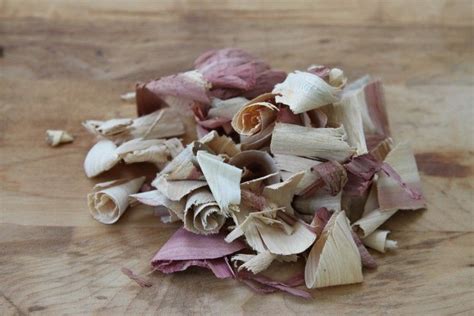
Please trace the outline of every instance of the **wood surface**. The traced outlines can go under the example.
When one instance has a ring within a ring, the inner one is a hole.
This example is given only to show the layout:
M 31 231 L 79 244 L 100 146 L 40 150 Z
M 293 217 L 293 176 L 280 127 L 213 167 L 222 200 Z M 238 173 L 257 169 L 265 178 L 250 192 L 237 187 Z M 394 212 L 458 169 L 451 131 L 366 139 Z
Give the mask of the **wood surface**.
M 455 1 L 262 1 L 110 1 L 0 0 L 0 315 L 113 314 L 207 315 L 260 314 L 288 315 L 317 314 L 331 315 L 348 314 L 445 315 L 474 313 L 473 152 L 473 72 L 473 1 Z M 207 271 L 196 269 L 170 276 L 157 273 L 147 276 L 155 285 L 142 290 L 119 271 L 123 265 L 144 276 L 149 270 L 149 260 L 177 227 L 159 222 L 150 209 L 143 206 L 130 209 L 117 225 L 105 226 L 94 221 L 87 212 L 85 196 L 96 181 L 112 179 L 120 175 L 152 173 L 151 165 L 135 165 L 124 171 L 116 169 L 94 180 L 87 180 L 82 169 L 82 162 L 93 141 L 80 125 L 82 120 L 134 115 L 135 107 L 120 101 L 119 95 L 131 89 L 137 80 L 146 80 L 189 68 L 194 58 L 205 49 L 238 45 L 267 60 L 276 68 L 291 70 L 314 64 L 336 65 L 344 69 L 352 80 L 368 72 L 382 78 L 385 84 L 391 126 L 396 139 L 410 141 L 416 153 L 428 205 L 426 211 L 398 213 L 386 226 L 401 247 L 392 253 L 376 256 L 380 268 L 365 274 L 364 284 L 313 291 L 314 300 L 307 301 L 282 294 L 257 295 L 235 280 L 217 280 Z M 51 149 L 44 142 L 45 129 L 66 129 L 76 136 L 75 143 Z

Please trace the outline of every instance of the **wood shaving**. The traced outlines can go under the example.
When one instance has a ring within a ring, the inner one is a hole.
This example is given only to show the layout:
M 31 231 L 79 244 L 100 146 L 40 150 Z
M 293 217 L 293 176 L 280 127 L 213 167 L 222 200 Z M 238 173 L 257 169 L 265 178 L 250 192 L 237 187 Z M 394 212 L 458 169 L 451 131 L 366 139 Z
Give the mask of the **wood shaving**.
M 91 215 L 98 221 L 104 224 L 113 224 L 121 217 L 129 205 L 129 195 L 137 193 L 145 180 L 145 176 L 128 181 L 124 180 L 118 180 L 96 184 L 93 189 L 93 192 L 88 195 L 88 204 Z
M 271 103 L 266 101 L 274 98 L 274 95 L 268 94 L 269 95 L 264 95 L 250 101 L 239 110 L 234 116 L 232 120 L 232 126 L 240 135 L 250 136 L 262 131 L 263 130 L 276 119 L 278 108 Z
M 116 151 L 117 147 L 112 141 L 106 140 L 100 140 L 90 149 L 85 159 L 84 164 L 84 169 L 86 174 L 88 178 L 94 177 L 110 169 L 116 165 L 120 161 L 120 157 L 117 155 Z
M 267 176 L 268 174 L 273 176 L 265 178 L 265 184 L 273 184 L 279 182 L 280 178 L 278 174 L 278 170 L 274 160 L 268 153 L 256 150 L 248 150 L 240 153 L 230 159 L 229 163 L 241 169 L 244 169 L 248 171 L 247 174 L 242 177 L 242 181 L 246 182 L 255 179 Z
M 265 270 L 270 266 L 273 261 L 288 262 L 297 262 L 297 256 L 295 255 L 286 256 L 276 255 L 268 251 L 255 254 L 235 254 L 231 259 L 237 266 L 237 262 L 244 262 L 238 267 L 238 271 L 245 269 L 255 274 L 259 273 Z
M 199 140 L 199 143 L 206 145 L 213 153 L 217 154 L 226 155 L 229 157 L 233 157 L 241 152 L 240 148 L 238 147 L 232 139 L 224 135 L 219 135 L 216 131 L 212 131 L 204 136 Z
M 170 160 L 170 153 L 168 148 L 162 140 L 151 140 L 133 139 L 123 144 L 117 148 L 116 152 L 119 157 L 126 163 L 151 162 L 161 168 Z
M 169 211 L 168 217 L 162 219 L 162 221 L 171 221 L 171 218 L 174 217 L 183 220 L 184 216 L 185 207 L 185 203 L 184 199 L 179 200 L 175 201 L 169 199 L 162 193 L 158 190 L 152 190 L 146 192 L 131 194 L 130 197 L 138 201 L 143 204 L 153 206 L 161 206 L 166 207 Z
M 187 198 L 184 214 L 184 228 L 194 233 L 203 234 L 215 234 L 219 232 L 226 219 L 225 213 L 219 207 L 210 191 L 206 188 L 202 188 L 191 193 Z
M 128 92 L 121 95 L 120 94 L 120 98 L 124 101 L 131 102 L 135 102 L 136 100 L 136 92 Z
M 377 187 L 373 186 L 367 198 L 366 202 L 364 206 L 364 211 L 361 218 L 356 221 L 352 224 L 353 229 L 363 238 L 367 237 L 371 234 L 391 217 L 398 211 L 397 209 L 389 210 L 380 210 L 378 202 L 377 193 Z
M 397 248 L 397 242 L 393 240 L 388 239 L 388 234 L 391 232 L 387 230 L 376 230 L 362 240 L 364 244 L 372 249 L 376 250 L 385 254 L 386 250 L 392 250 Z
M 378 197 L 380 208 L 384 210 L 399 209 L 407 209 L 414 210 L 426 207 L 426 203 L 421 194 L 421 187 L 419 174 L 414 156 L 408 144 L 406 143 L 400 143 L 388 154 L 385 160 L 398 174 L 403 181 L 402 185 L 397 180 L 383 172 L 379 172 L 379 177 L 377 184 Z M 416 191 L 417 196 L 412 196 L 405 187 L 409 187 L 409 190 Z
M 242 173 L 241 169 L 235 167 L 225 163 L 217 156 L 208 153 L 200 150 L 197 154 L 197 159 L 200 167 L 203 173 L 212 193 L 221 209 L 227 214 L 233 209 L 235 209 L 240 203 L 240 181 Z
M 332 210 L 341 210 L 341 201 L 342 193 L 336 194 L 338 195 L 333 195 L 325 191 L 319 193 L 308 197 L 296 197 L 293 204 L 294 208 L 299 212 L 305 214 L 314 214 L 314 211 L 322 207 L 326 207 Z
M 356 150 L 350 146 L 346 141 L 347 137 L 343 127 L 335 128 L 311 128 L 299 126 L 291 124 L 277 123 L 272 133 L 271 148 L 271 152 L 275 154 L 281 154 L 301 156 L 313 158 L 317 158 L 329 160 L 344 161 L 354 154 Z
M 169 199 L 173 201 L 178 201 L 193 191 L 208 185 L 207 181 L 195 180 L 178 180 L 174 181 L 168 180 L 168 175 L 163 175 L 156 178 L 151 184 L 156 188 Z
M 285 211 L 293 215 L 294 213 L 293 207 L 291 206 L 291 202 L 292 202 L 299 183 L 303 177 L 304 173 L 300 171 L 300 173 L 295 174 L 288 179 L 282 182 L 266 186 L 263 190 L 263 196 L 269 201 L 279 206 L 279 207 L 283 207 Z
M 119 144 L 129 140 L 137 138 L 154 139 L 170 137 L 182 135 L 185 131 L 183 122 L 177 112 L 169 108 L 167 108 L 133 119 L 129 118 L 117 119 L 113 119 L 106 121 L 100 121 L 92 120 L 86 121 L 82 124 L 89 132 L 97 136 L 104 137 Z
M 345 212 L 341 211 L 333 214 L 326 226 L 321 237 L 316 242 L 309 254 L 305 268 L 305 280 L 307 288 L 318 288 L 337 285 L 359 283 L 363 281 L 362 266 L 359 251 L 352 237 L 351 229 L 349 225 L 349 221 L 345 215 Z
M 217 98 L 213 99 L 211 104 L 211 108 L 207 114 L 208 118 L 225 118 L 230 122 L 234 116 L 243 106 L 249 102 L 249 100 L 245 98 L 241 97 L 237 97 L 225 100 L 222 100 Z
M 46 140 L 47 144 L 53 147 L 59 146 L 61 144 L 73 142 L 74 139 L 72 135 L 65 131 L 61 130 L 47 130 L 46 133 Z
M 115 223 L 132 203 L 143 203 L 164 223 L 174 223 L 180 227 L 155 255 L 151 262 L 153 269 L 167 274 L 182 271 L 194 266 L 210 269 L 217 278 L 234 278 L 259 293 L 283 292 L 303 298 L 311 298 L 310 292 L 296 287 L 305 285 L 309 289 L 363 282 L 362 268 L 373 269 L 378 267 L 371 250 L 383 253 L 397 248 L 397 242 L 388 238 L 389 231 L 382 227 L 395 213 L 425 207 L 416 161 L 409 145 L 392 141 L 381 81 L 367 75 L 350 83 L 343 70 L 320 65 L 312 65 L 305 71 L 284 72 L 272 69 L 267 63 L 240 49 L 226 48 L 205 52 L 196 59 L 192 69 L 138 84 L 135 91 L 122 95 L 123 101 L 136 101 L 138 117 L 84 121 L 83 126 L 98 140 L 86 156 L 84 169 L 88 177 L 94 177 L 112 168 L 118 172 L 130 163 L 151 162 L 157 166 L 156 174 L 145 175 L 153 182 L 144 183 L 146 177 L 97 183 L 87 198 L 90 211 L 95 219 L 105 224 Z M 272 265 L 289 265 L 296 261 L 305 263 L 304 268 L 283 283 L 274 278 Z M 62 131 L 47 131 L 48 142 L 53 146 L 73 139 Z M 141 286 L 149 284 L 125 268 L 124 273 Z
M 276 94 L 275 101 L 289 106 L 293 113 L 297 114 L 312 110 L 325 105 L 334 103 L 338 101 L 341 88 L 337 86 L 333 86 L 318 76 L 317 76 L 308 72 L 297 71 L 288 75 L 284 82 L 276 85 L 271 93 Z

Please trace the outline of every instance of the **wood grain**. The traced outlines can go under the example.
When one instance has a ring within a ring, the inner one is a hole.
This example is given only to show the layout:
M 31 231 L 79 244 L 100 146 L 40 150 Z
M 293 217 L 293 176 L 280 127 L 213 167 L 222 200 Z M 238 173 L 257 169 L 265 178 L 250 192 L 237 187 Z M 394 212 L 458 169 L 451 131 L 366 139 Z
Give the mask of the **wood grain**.
M 473 175 L 473 68 L 472 1 L 296 1 L 221 1 L 218 5 L 211 1 L 64 1 L 0 0 L 0 154 L 0 315 L 45 314 L 165 314 L 328 314 L 472 314 L 473 310 Z M 149 272 L 148 261 L 176 228 L 159 222 L 150 209 L 143 206 L 131 209 L 115 226 L 103 226 L 92 220 L 87 211 L 85 197 L 95 181 L 108 180 L 127 174 L 152 174 L 155 167 L 145 164 L 116 168 L 93 182 L 83 175 L 82 162 L 93 140 L 79 125 L 82 120 L 135 115 L 134 107 L 119 100 L 120 94 L 133 88 L 134 83 L 189 68 L 193 59 L 208 48 L 238 45 L 264 58 L 276 67 L 286 70 L 301 69 L 313 63 L 341 66 L 352 79 L 368 72 L 384 79 L 391 126 L 397 140 L 410 140 L 415 150 L 429 207 L 423 212 L 400 212 L 387 225 L 401 246 L 396 252 L 378 257 L 378 271 L 367 273 L 363 284 L 314 291 L 315 300 L 308 302 L 281 294 L 265 296 L 256 295 L 234 280 L 216 280 L 208 272 L 197 269 L 171 276 L 156 273 L 148 276 L 155 286 L 145 289 L 139 288 L 119 271 L 124 266 L 143 274 Z M 44 131 L 51 128 L 67 129 L 76 136 L 75 143 L 50 149 L 44 142 Z
M 12 225 L 2 229 L 2 297 L 15 308 L 24 313 L 34 310 L 49 314 L 83 314 L 94 310 L 98 314 L 150 314 L 159 313 L 167 315 L 192 314 L 218 315 L 225 314 L 249 314 L 270 313 L 290 315 L 313 313 L 330 314 L 341 313 L 358 315 L 363 311 L 369 314 L 391 313 L 404 314 L 451 314 L 464 312 L 473 309 L 471 281 L 466 276 L 472 268 L 472 258 L 460 255 L 472 242 L 473 234 L 468 232 L 446 233 L 431 232 L 422 234 L 414 232 L 392 234 L 402 246 L 396 253 L 376 257 L 381 265 L 377 271 L 366 273 L 365 282 L 359 285 L 330 288 L 313 292 L 315 299 L 310 302 L 280 294 L 260 297 L 234 280 L 216 280 L 209 272 L 196 269 L 166 277 L 157 273 L 147 277 L 155 284 L 151 288 L 141 289 L 120 272 L 120 267 L 125 266 L 144 275 L 149 269 L 146 261 L 166 240 L 176 228 L 168 225 L 153 228 L 121 227 L 29 227 Z

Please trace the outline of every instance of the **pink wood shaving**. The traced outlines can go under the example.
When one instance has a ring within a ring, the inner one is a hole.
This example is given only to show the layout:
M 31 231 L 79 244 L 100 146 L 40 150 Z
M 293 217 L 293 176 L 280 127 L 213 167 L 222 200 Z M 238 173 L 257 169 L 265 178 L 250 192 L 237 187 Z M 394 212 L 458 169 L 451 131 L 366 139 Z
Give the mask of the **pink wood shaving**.
M 316 210 L 316 211 L 313 219 L 310 225 L 312 229 L 316 234 L 319 237 L 324 229 L 332 214 L 327 208 L 323 207 Z
M 203 137 L 211 131 L 206 129 L 205 128 L 198 124 L 196 126 L 196 134 L 198 139 L 199 139 Z
M 210 103 L 210 100 L 207 94 L 207 91 L 205 87 L 197 84 L 193 81 L 189 80 L 184 73 L 178 73 L 178 74 L 167 76 L 147 83 L 146 86 L 150 91 L 159 96 L 164 95 L 169 95 L 179 97 L 196 101 L 206 104 Z
M 264 210 L 267 206 L 268 204 L 266 200 L 263 196 L 260 196 L 248 190 L 241 190 L 241 197 L 243 201 L 247 203 L 253 208 L 260 211 Z
M 344 165 L 347 171 L 348 179 L 347 183 L 344 188 L 344 192 L 351 196 L 363 196 L 368 190 L 372 182 L 374 175 L 380 170 L 382 166 L 382 162 L 375 159 L 372 155 L 368 154 L 364 154 L 353 158 L 352 160 Z
M 302 123 L 301 116 L 293 113 L 287 106 L 281 106 L 279 109 L 277 116 L 277 121 L 279 122 L 291 124 L 302 125 Z
M 284 282 L 276 281 L 262 275 L 255 275 L 246 271 L 240 271 L 237 275 L 238 279 L 247 285 L 253 290 L 260 293 L 272 293 L 278 291 L 285 292 L 295 296 L 300 297 L 307 299 L 311 299 L 312 297 L 310 293 L 304 290 L 295 287 L 304 284 L 304 275 L 300 273 L 290 278 Z
M 423 197 L 421 193 L 417 188 L 413 188 L 407 185 L 396 171 L 387 163 L 383 163 L 381 167 L 382 170 L 389 176 L 393 179 L 407 192 L 411 199 L 417 200 L 421 200 Z
M 149 114 L 161 108 L 166 106 L 166 103 L 162 99 L 147 88 L 146 84 L 138 83 L 135 88 L 136 92 L 136 96 L 137 112 L 138 116 L 141 116 Z
M 318 179 L 310 185 L 304 189 L 301 193 L 302 196 L 311 196 L 316 193 L 319 189 L 324 188 L 333 196 L 339 193 L 347 182 L 347 177 L 345 169 L 342 165 L 335 161 L 329 161 L 324 163 L 319 164 L 311 168 L 311 172 L 318 175 Z
M 320 66 L 311 67 L 306 71 L 310 73 L 311 73 L 325 80 L 326 80 L 329 78 L 330 68 L 322 65 L 318 65 Z
M 390 137 L 390 131 L 387 113 L 386 110 L 384 93 L 383 88 L 381 81 L 377 80 L 369 84 L 364 87 L 365 98 L 367 103 L 369 114 L 373 122 L 376 127 L 378 133 L 386 137 Z
M 286 79 L 287 74 L 283 71 L 275 70 L 270 69 L 257 74 L 256 84 L 253 88 L 245 92 L 244 92 L 243 96 L 249 99 L 252 99 L 262 94 L 272 91 L 275 85 L 282 82 Z
M 123 267 L 121 269 L 122 274 L 123 273 L 132 280 L 136 282 L 139 286 L 143 288 L 146 287 L 151 287 L 152 285 L 152 283 L 135 274 L 130 269 Z
M 163 246 L 153 258 L 151 263 L 154 268 L 164 273 L 172 273 L 185 270 L 191 266 L 197 266 L 210 269 L 218 278 L 222 278 L 233 277 L 233 273 L 226 259 L 227 256 L 245 248 L 245 244 L 239 240 L 229 243 L 225 242 L 225 232 L 213 235 L 200 235 L 191 233 L 183 228 L 179 228 Z
M 197 58 L 194 63 L 195 69 L 199 71 L 215 88 L 230 88 L 247 90 L 254 86 L 256 82 L 258 64 L 253 56 L 243 50 L 232 48 L 224 48 L 226 49 L 212 50 L 204 53 Z
M 352 231 L 352 237 L 358 248 L 361 259 L 362 265 L 366 268 L 373 269 L 377 268 L 377 264 L 375 260 L 364 245 L 356 233 Z
M 224 48 L 226 49 L 214 50 L 206 52 L 197 58 L 194 63 L 195 69 L 199 71 L 204 77 L 208 81 L 212 84 L 211 95 L 223 99 L 230 98 L 239 95 L 249 98 L 253 98 L 263 93 L 271 91 L 276 83 L 282 82 L 286 77 L 286 72 L 271 70 L 269 65 L 262 61 L 257 59 L 250 54 L 240 49 L 232 48 Z
M 218 117 L 213 117 L 215 118 L 211 118 L 200 121 L 197 121 L 197 125 L 198 124 L 205 128 L 209 130 L 213 130 L 223 126 L 227 124 L 232 120 L 228 118 Z
M 234 276 L 232 271 L 229 267 L 224 257 L 218 259 L 202 259 L 177 261 L 165 262 L 160 262 L 153 265 L 154 269 L 166 274 L 169 274 L 185 270 L 193 266 L 199 267 L 206 268 L 212 271 L 216 277 L 221 279 L 228 278 L 233 278 Z

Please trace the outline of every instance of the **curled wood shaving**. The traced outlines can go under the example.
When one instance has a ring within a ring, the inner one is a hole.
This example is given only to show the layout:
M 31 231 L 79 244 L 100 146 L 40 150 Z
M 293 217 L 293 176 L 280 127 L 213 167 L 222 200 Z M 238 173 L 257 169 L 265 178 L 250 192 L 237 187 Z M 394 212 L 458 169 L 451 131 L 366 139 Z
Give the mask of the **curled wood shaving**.
M 186 162 L 185 162 L 179 166 L 168 175 L 167 179 L 170 180 L 205 180 L 203 175 L 201 171 L 196 167 L 192 161 L 188 161 Z
M 363 122 L 362 118 L 360 94 L 353 93 L 344 96 L 340 102 L 334 104 L 334 114 L 338 122 L 343 125 L 347 134 L 347 141 L 350 146 L 356 148 L 358 155 L 364 154 L 368 152 L 365 137 Z
M 364 238 L 372 233 L 380 226 L 398 211 L 396 210 L 389 210 L 381 211 L 380 209 L 376 209 L 362 216 L 364 217 L 353 223 L 353 227 L 358 231 L 360 235 Z
M 187 198 L 184 214 L 184 228 L 194 233 L 203 234 L 216 234 L 224 224 L 226 217 L 223 211 L 222 212 L 211 193 L 207 188 L 201 188 L 191 193 Z
M 236 254 L 230 259 L 235 262 L 240 261 L 244 263 L 238 267 L 238 271 L 245 269 L 255 274 L 259 273 L 267 269 L 275 259 L 277 256 L 267 251 L 254 255 L 250 254 Z
M 347 83 L 347 78 L 342 70 L 338 68 L 331 68 L 321 65 L 311 65 L 307 70 L 308 72 L 313 74 L 328 82 L 332 86 L 342 88 Z
M 342 209 L 341 206 L 341 202 L 342 192 L 338 193 L 337 195 L 333 195 L 329 192 L 325 191 L 321 191 L 316 194 L 306 197 L 296 197 L 293 204 L 294 208 L 299 212 L 305 214 L 313 214 L 315 210 L 323 207 L 327 207 L 329 209 L 338 211 Z
M 242 204 L 239 212 L 234 214 L 234 220 L 238 226 L 226 237 L 226 241 L 230 242 L 245 234 L 246 241 L 255 251 L 260 252 L 269 251 L 274 254 L 283 255 L 289 255 L 301 253 L 310 247 L 316 239 L 316 235 L 304 225 L 297 221 L 290 224 L 286 223 L 285 220 L 277 216 L 277 210 L 254 212 L 249 208 Z
M 117 146 L 111 141 L 103 139 L 96 143 L 89 151 L 84 162 L 84 169 L 86 174 L 88 178 L 94 177 L 110 169 L 116 165 L 120 161 L 120 157 L 116 153 Z
M 248 171 L 246 175 L 243 176 L 242 181 L 246 182 L 255 179 L 267 176 L 268 174 L 273 176 L 265 178 L 265 184 L 273 184 L 279 182 L 280 178 L 278 174 L 278 169 L 272 157 L 268 153 L 256 150 L 246 150 L 236 155 L 229 160 L 229 163 L 239 168 L 244 169 L 244 168 Z
M 329 104 L 336 102 L 339 100 L 340 87 L 333 86 L 318 76 L 307 72 L 297 71 L 288 75 L 284 82 L 276 85 L 272 92 L 272 93 L 278 95 L 274 98 L 276 102 L 285 104 L 289 106 L 293 113 L 298 114 Z
M 223 100 L 216 98 L 213 99 L 211 105 L 211 109 L 209 109 L 207 116 L 209 118 L 224 118 L 230 122 L 234 116 L 243 106 L 249 102 L 249 100 L 245 98 L 241 97 L 235 97 L 227 100 Z
M 161 176 L 169 174 L 176 170 L 176 169 L 181 167 L 181 166 L 193 161 L 194 157 L 192 150 L 192 144 L 190 144 L 175 157 L 158 173 L 157 178 Z
M 59 146 L 60 144 L 73 142 L 74 139 L 72 135 L 65 131 L 61 130 L 47 130 L 46 133 L 46 143 L 53 147 Z
M 172 138 L 165 140 L 164 143 L 168 150 L 170 154 L 171 158 L 173 158 L 173 159 L 181 153 L 184 149 L 182 142 L 177 138 Z
M 311 229 L 315 232 L 319 239 L 325 227 L 329 221 L 333 213 L 334 212 L 330 211 L 325 207 L 322 207 L 317 209 L 312 220 L 310 224 Z
M 409 209 L 414 210 L 426 207 L 426 203 L 421 193 L 421 185 L 415 158 L 408 144 L 406 143 L 400 143 L 387 155 L 385 162 L 399 175 L 388 175 L 384 172 L 379 172 L 379 178 L 377 182 L 378 198 L 381 210 L 404 209 Z
M 265 176 L 258 178 L 246 181 L 242 183 L 241 184 L 241 189 L 244 190 L 248 190 L 259 195 L 261 195 L 262 192 L 264 187 L 270 184 L 277 183 L 280 181 L 274 181 L 275 178 L 278 177 L 278 173 L 272 173 L 274 174 L 269 174 Z
M 340 88 L 343 88 L 345 85 L 347 81 L 347 78 L 342 70 L 338 68 L 332 68 L 329 73 L 329 83 L 332 87 L 333 86 Z
M 106 121 L 102 121 L 90 120 L 83 122 L 83 126 L 90 132 L 96 135 L 106 137 L 113 137 L 121 134 L 126 132 L 129 127 L 133 124 L 133 119 L 128 118 L 114 119 L 116 118 Z
M 178 139 L 174 138 L 166 140 L 162 139 L 152 139 L 148 140 L 141 138 L 137 138 L 126 142 L 119 146 L 115 151 L 118 157 L 126 163 L 147 162 L 153 163 L 161 169 L 163 167 L 173 158 L 177 156 L 184 149 L 181 143 Z
M 379 207 L 377 196 L 377 187 L 373 186 L 369 194 L 364 207 L 364 211 L 361 218 L 356 221 L 352 224 L 353 228 L 363 239 L 372 233 L 392 216 L 398 211 L 397 209 L 391 210 L 385 210 L 381 211 Z
M 250 136 L 258 133 L 263 130 L 277 118 L 278 107 L 269 102 L 264 101 L 275 97 L 271 94 L 267 94 L 250 101 L 239 110 L 234 116 L 231 123 L 233 128 L 241 135 Z
M 348 220 L 343 211 L 334 213 L 325 228 L 321 237 L 316 242 L 309 254 L 305 268 L 305 283 L 308 288 L 318 288 L 337 285 L 357 283 L 363 282 L 361 258 L 357 246 L 354 242 Z
M 231 138 L 224 135 L 218 135 L 216 131 L 211 131 L 206 135 L 202 137 L 199 141 L 199 143 L 206 145 L 213 153 L 226 155 L 232 157 L 240 153 L 241 151 L 240 149 Z
M 165 144 L 163 140 L 150 140 L 134 139 L 124 143 L 116 149 L 116 153 L 125 163 L 148 162 L 154 163 L 156 165 L 161 169 L 170 159 L 170 153 L 168 148 Z
M 171 212 L 176 215 L 176 217 L 182 220 L 184 218 L 185 202 L 184 200 L 174 201 L 169 199 L 162 193 L 158 190 L 150 190 L 152 191 L 143 192 L 130 195 L 130 197 L 135 199 L 141 203 L 146 205 L 155 206 L 163 206 L 167 208 Z
M 322 162 L 318 161 L 301 157 L 289 155 L 274 154 L 274 160 L 276 164 L 278 169 L 280 169 L 280 174 L 283 180 L 287 180 L 289 178 L 295 173 L 302 171 L 305 173 L 302 178 L 299 182 L 295 194 L 299 196 L 309 186 L 316 181 L 318 176 L 312 172 L 311 173 L 311 168 L 321 163 Z
M 193 180 L 180 180 L 174 181 L 168 180 L 168 175 L 161 175 L 156 178 L 151 184 L 156 188 L 169 199 L 173 201 L 178 201 L 188 194 L 195 190 L 203 187 L 208 185 L 207 181 Z
M 145 176 L 131 180 L 119 180 L 101 183 L 95 185 L 92 192 L 87 197 L 89 209 L 92 216 L 98 221 L 104 224 L 113 224 L 121 217 L 129 205 L 129 195 L 137 193 L 145 180 Z
M 258 150 L 269 151 L 265 148 L 270 145 L 270 141 L 272 136 L 272 132 L 276 123 L 272 122 L 263 129 L 259 133 L 249 136 L 241 135 L 240 139 L 241 145 L 241 150 L 245 150 L 260 149 Z
M 178 136 L 184 134 L 185 128 L 178 112 L 175 110 L 168 108 L 164 108 L 164 109 L 154 112 L 148 115 L 142 116 L 135 119 L 129 130 L 130 138 L 137 138 L 142 137 L 146 139 L 157 139 Z
M 297 262 L 297 255 L 281 256 L 273 254 L 267 251 L 259 253 L 255 254 L 237 254 L 232 256 L 231 260 L 237 265 L 237 261 L 244 262 L 238 267 L 238 271 L 245 269 L 255 274 L 262 272 L 270 266 L 272 262 L 276 260 L 282 262 Z
M 343 127 L 337 128 L 311 128 L 299 126 L 291 124 L 277 123 L 272 133 L 271 148 L 272 153 L 277 154 L 295 155 L 329 160 L 333 160 L 341 162 L 345 160 L 355 153 L 355 149 L 349 146 L 346 141 L 347 137 Z
M 422 195 L 420 181 L 413 154 L 405 143 L 395 145 L 391 138 L 381 82 L 367 76 L 348 84 L 342 69 L 323 66 L 311 66 L 306 72 L 296 71 L 289 74 L 271 69 L 268 64 L 239 49 L 227 48 L 205 52 L 195 60 L 194 69 L 136 85 L 136 91 L 122 96 L 124 100 L 136 100 L 139 118 L 118 118 L 104 121 L 88 120 L 82 125 L 100 141 L 89 151 L 84 163 L 87 176 L 92 177 L 110 169 L 120 162 L 129 163 L 146 161 L 154 163 L 160 170 L 151 184 L 142 185 L 145 178 L 98 183 L 88 197 L 90 212 L 97 220 L 108 224 L 116 222 L 131 203 L 138 202 L 152 206 L 155 216 L 160 216 L 163 222 L 182 222 L 181 227 L 152 259 L 153 269 L 166 273 L 182 271 L 192 266 L 208 268 L 219 278 L 235 278 L 261 293 L 284 291 L 293 295 L 308 298 L 310 294 L 295 287 L 305 283 L 308 289 L 362 282 L 362 268 L 374 268 L 378 266 L 365 245 L 383 253 L 397 245 L 380 226 L 399 210 L 423 208 L 426 203 Z M 305 271 L 282 283 L 261 275 L 275 261 L 296 261 L 299 257 L 306 260 Z M 53 146 L 71 139 L 63 131 L 47 131 L 48 141 Z M 124 267 L 123 272 L 142 286 L 148 286 L 146 282 Z
M 145 86 L 147 90 L 148 90 L 156 96 L 162 98 L 165 96 L 171 96 L 184 98 L 194 100 L 199 102 L 208 103 L 210 102 L 207 92 L 210 89 L 211 85 L 203 76 L 200 72 L 193 70 L 186 72 L 160 78 L 160 79 L 148 82 Z
M 234 208 L 240 204 L 240 182 L 242 170 L 223 162 L 219 157 L 208 153 L 204 151 L 197 151 L 197 160 L 202 171 L 213 195 L 221 209 L 227 214 Z
M 312 167 L 322 162 L 306 158 L 297 156 L 289 154 L 274 154 L 274 160 L 277 166 L 281 170 L 288 171 L 293 173 L 305 170 L 309 170 Z
M 380 252 L 385 253 L 387 249 L 388 250 L 392 250 L 396 248 L 397 248 L 397 242 L 392 240 L 388 239 L 388 234 L 391 232 L 387 230 L 376 230 L 362 240 L 365 245 L 371 248 Z
M 263 196 L 269 201 L 285 209 L 285 211 L 291 214 L 295 214 L 292 206 L 291 206 L 299 181 L 303 178 L 304 172 L 301 172 L 294 175 L 288 179 L 280 183 L 276 183 L 271 185 L 266 186 L 263 190 Z
M 311 176 L 307 176 L 308 182 L 311 181 L 308 185 L 299 191 L 299 195 L 306 196 L 310 196 L 314 194 L 323 188 L 332 195 L 336 195 L 342 190 L 344 186 L 347 182 L 347 176 L 345 168 L 342 165 L 335 161 L 329 161 L 313 166 L 310 170 Z
M 127 118 L 119 119 L 113 119 L 106 121 L 99 121 L 91 120 L 83 122 L 83 125 L 88 131 L 97 136 L 103 137 L 120 144 L 126 141 L 137 138 L 156 139 L 182 135 L 185 131 L 184 125 L 179 115 L 175 110 L 169 108 L 165 108 L 134 119 Z

